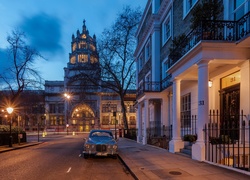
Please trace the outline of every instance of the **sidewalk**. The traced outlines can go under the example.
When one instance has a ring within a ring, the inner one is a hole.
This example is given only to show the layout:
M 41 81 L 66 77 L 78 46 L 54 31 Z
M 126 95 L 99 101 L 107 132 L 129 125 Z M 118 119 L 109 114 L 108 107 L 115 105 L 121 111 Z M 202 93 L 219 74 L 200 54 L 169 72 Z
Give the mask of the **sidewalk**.
M 241 173 L 203 162 L 199 162 L 191 159 L 191 158 L 180 155 L 169 153 L 167 150 L 149 145 L 143 145 L 135 141 L 123 138 L 120 138 L 118 142 L 119 152 L 119 156 L 120 158 L 130 170 L 135 179 L 145 180 L 170 179 L 182 179 L 194 180 L 212 179 L 210 180 L 218 179 L 225 180 L 223 179 L 232 180 L 250 180 L 250 172 L 244 172 L 245 174 Z
M 0 146 L 0 153 L 10 151 L 19 149 L 31 146 L 37 145 L 42 143 L 44 142 L 27 142 L 23 143 L 17 144 L 12 144 L 12 147 L 9 147 L 9 145 Z

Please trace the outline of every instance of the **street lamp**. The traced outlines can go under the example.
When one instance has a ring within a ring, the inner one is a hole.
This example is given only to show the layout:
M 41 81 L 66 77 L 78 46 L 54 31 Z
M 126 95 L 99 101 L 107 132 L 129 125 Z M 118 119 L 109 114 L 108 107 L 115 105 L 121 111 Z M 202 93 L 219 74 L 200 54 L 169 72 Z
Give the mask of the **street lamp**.
M 68 119 L 68 111 L 69 101 L 71 97 L 69 94 L 65 93 L 64 92 L 64 96 L 67 102 L 66 113 L 66 121 L 67 125 L 66 123 L 67 134 L 68 136 L 68 126 L 69 128 Z
M 7 109 L 6 107 L 7 112 L 9 113 L 11 117 L 10 122 L 10 132 L 9 143 L 9 147 L 12 147 L 12 134 L 11 130 L 12 116 L 11 115 L 14 110 L 12 107 L 8 107 Z
M 116 124 L 116 112 L 113 112 L 113 114 L 115 122 L 115 139 L 117 139 Z

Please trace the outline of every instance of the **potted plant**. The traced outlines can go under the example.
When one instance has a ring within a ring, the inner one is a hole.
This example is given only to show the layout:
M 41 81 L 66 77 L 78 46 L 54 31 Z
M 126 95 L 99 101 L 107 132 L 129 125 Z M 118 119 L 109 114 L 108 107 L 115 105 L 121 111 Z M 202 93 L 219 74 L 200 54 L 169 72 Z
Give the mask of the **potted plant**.
M 197 139 L 197 135 L 187 134 L 188 135 L 184 135 L 184 141 L 187 141 L 191 143 L 195 142 Z
M 191 23 L 190 27 L 191 29 L 195 29 L 202 26 L 203 32 L 203 39 L 209 38 L 213 37 L 214 29 L 212 26 L 212 24 L 207 21 L 214 21 L 218 20 L 223 11 L 223 1 L 221 0 L 202 0 L 192 9 L 191 14 Z
M 173 61 L 175 61 L 181 57 L 184 53 L 182 52 L 186 45 L 187 43 L 186 36 L 184 33 L 180 35 L 176 37 L 175 36 L 170 47 L 169 48 L 169 53 L 170 51 L 169 58 Z

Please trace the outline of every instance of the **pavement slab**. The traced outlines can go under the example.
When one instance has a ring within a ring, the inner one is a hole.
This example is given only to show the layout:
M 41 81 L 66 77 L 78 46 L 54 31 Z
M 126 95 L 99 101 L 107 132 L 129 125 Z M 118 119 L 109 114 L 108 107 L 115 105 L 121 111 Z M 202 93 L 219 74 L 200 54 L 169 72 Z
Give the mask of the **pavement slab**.
M 125 164 L 136 179 L 145 180 L 165 179 L 184 180 L 202 180 L 223 179 L 246 180 L 250 180 L 250 172 L 246 172 L 244 171 L 240 172 L 218 166 L 204 162 L 200 162 L 192 159 L 188 157 L 177 154 L 171 153 L 166 149 L 165 149 L 150 145 L 144 145 L 135 141 L 129 139 L 123 138 L 118 139 L 119 156 Z

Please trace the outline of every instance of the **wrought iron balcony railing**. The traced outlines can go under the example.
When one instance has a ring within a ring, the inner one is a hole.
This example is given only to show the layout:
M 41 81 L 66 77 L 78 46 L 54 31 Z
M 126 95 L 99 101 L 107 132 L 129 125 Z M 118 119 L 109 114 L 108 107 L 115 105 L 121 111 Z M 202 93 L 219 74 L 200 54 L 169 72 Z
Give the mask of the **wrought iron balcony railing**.
M 147 92 L 160 92 L 161 90 L 161 84 L 159 80 L 159 82 L 147 81 L 149 82 L 144 82 L 140 84 L 137 90 L 137 96 L 139 96 L 144 93 Z
M 200 26 L 195 29 L 192 30 L 176 48 L 170 53 L 169 57 L 168 66 L 169 68 L 175 64 L 178 61 L 190 50 L 197 44 L 202 40 L 224 41 L 237 41 L 245 37 L 250 34 L 250 12 L 249 12 L 237 21 L 203 21 Z
M 172 85 L 172 82 L 170 80 L 172 76 L 171 74 L 169 75 L 161 81 L 152 81 L 144 82 L 140 84 L 138 89 L 137 90 L 137 97 L 146 92 L 160 92 L 165 89 Z

